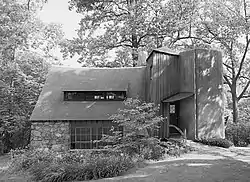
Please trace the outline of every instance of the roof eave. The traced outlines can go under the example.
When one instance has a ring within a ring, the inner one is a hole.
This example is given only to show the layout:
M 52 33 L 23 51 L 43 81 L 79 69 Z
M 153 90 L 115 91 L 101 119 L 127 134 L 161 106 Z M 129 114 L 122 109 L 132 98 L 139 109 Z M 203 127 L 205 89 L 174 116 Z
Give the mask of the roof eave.
M 148 57 L 147 56 L 146 62 L 148 62 L 148 60 L 151 56 L 153 53 L 154 52 L 162 53 L 168 55 L 177 56 L 181 55 L 179 53 L 170 51 L 164 51 L 156 49 L 152 50 Z

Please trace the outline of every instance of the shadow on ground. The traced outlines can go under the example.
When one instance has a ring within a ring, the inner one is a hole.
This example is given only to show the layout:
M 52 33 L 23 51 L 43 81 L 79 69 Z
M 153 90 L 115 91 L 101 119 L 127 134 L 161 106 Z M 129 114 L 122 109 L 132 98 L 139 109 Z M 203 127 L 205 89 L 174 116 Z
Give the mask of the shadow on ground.
M 191 154 L 187 154 L 180 158 L 174 159 L 169 159 L 164 161 L 156 162 L 149 163 L 146 167 L 135 170 L 129 174 L 123 176 L 107 179 L 95 180 L 101 182 L 133 182 L 131 181 L 140 182 L 203 182 L 213 182 L 217 181 L 222 182 L 222 181 L 229 182 L 233 182 L 237 181 L 242 182 L 250 182 L 250 164 L 228 157 L 223 156 L 216 154 L 201 154 L 197 152 L 192 152 Z
M 156 162 L 150 160 L 145 167 L 137 168 L 132 169 L 122 176 L 112 178 L 96 180 L 91 182 L 216 182 L 250 182 L 250 148 L 235 148 L 225 149 L 217 147 L 210 147 L 201 145 L 199 149 L 188 154 L 183 155 L 179 158 L 168 158 L 164 160 Z M 6 169 L 9 158 L 4 157 L 0 157 L 0 182 L 4 181 L 9 182 L 25 182 L 32 181 L 26 176 L 22 176 L 18 175 L 14 176 L 10 175 L 6 175 L 2 172 L 6 170 Z

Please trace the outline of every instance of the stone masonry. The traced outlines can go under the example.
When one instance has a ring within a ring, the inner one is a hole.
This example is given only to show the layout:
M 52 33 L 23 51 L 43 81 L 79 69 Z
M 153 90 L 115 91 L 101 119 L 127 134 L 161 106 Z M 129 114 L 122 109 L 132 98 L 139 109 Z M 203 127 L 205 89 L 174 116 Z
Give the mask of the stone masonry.
M 32 122 L 31 131 L 31 140 L 30 144 L 32 148 L 46 148 L 58 151 L 68 150 L 70 146 L 70 125 L 68 121 L 41 121 L 37 122 Z

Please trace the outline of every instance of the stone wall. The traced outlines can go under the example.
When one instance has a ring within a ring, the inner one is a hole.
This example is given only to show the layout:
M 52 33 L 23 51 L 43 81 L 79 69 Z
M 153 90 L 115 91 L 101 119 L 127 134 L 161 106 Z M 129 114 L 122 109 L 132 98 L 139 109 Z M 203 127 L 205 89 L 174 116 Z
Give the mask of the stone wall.
M 58 151 L 66 150 L 70 148 L 70 125 L 68 121 L 40 121 L 38 122 L 32 122 L 31 131 L 31 139 L 30 143 L 31 147 L 36 148 L 46 148 Z

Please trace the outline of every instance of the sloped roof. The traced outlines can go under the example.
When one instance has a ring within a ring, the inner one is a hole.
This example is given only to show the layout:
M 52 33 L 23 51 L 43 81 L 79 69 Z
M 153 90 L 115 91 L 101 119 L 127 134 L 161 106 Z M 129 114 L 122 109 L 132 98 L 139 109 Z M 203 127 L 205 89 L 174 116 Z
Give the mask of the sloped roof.
M 151 57 L 154 52 L 159 52 L 160 53 L 167 54 L 175 56 L 179 56 L 180 53 L 181 52 L 177 51 L 172 50 L 165 46 L 166 47 L 162 47 L 155 49 L 153 49 L 149 55 L 146 61 Z
M 189 97 L 193 96 L 195 94 L 192 92 L 180 92 L 178 93 L 173 95 L 163 100 L 162 102 L 173 102 L 188 98 Z
M 155 49 L 152 51 L 164 53 L 172 55 L 174 55 L 178 56 L 180 52 L 172 50 L 167 47 L 162 47 Z
M 145 67 L 125 68 L 79 68 L 57 67 L 53 67 L 49 72 L 46 82 L 33 112 L 31 116 L 30 120 L 100 120 L 109 119 L 109 116 L 117 112 L 117 108 L 123 108 L 123 103 L 119 101 L 63 101 L 63 91 L 70 91 L 68 90 L 77 91 L 120 91 L 127 90 L 127 96 L 130 97 L 143 96 L 144 92 L 144 73 Z

